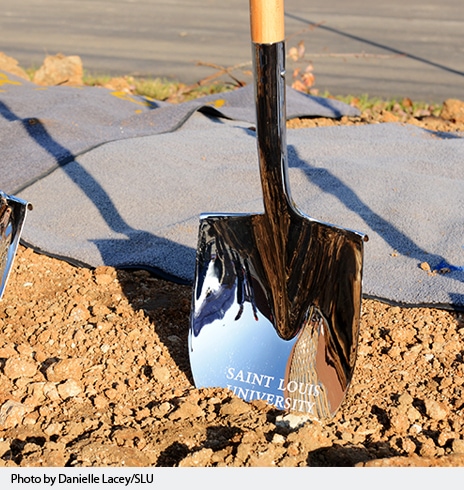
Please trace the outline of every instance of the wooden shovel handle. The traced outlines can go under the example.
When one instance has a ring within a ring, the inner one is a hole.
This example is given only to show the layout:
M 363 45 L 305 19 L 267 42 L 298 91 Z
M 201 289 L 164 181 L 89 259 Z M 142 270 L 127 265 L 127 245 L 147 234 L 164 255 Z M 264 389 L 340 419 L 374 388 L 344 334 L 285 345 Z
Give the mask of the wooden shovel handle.
M 269 44 L 279 42 L 284 40 L 284 0 L 250 0 L 251 39 L 254 43 Z

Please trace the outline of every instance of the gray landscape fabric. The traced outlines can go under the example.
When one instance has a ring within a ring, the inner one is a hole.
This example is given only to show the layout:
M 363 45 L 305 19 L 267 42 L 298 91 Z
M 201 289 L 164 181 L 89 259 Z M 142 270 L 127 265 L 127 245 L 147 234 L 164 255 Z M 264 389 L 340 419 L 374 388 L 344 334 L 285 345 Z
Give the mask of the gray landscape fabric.
M 261 193 L 254 124 L 254 100 L 251 86 L 181 104 L 170 104 L 96 87 L 40 87 L 0 71 L 0 163 L 3 169 L 0 189 L 31 202 L 34 209 L 28 214 L 22 236 L 24 243 L 41 252 L 83 265 L 145 268 L 171 280 L 188 283 L 193 280 L 200 213 L 249 213 L 262 211 Z M 363 294 L 399 305 L 424 305 L 462 309 L 464 305 L 464 179 L 463 175 L 464 145 L 462 134 L 440 133 L 396 123 L 355 126 L 337 126 L 287 130 L 290 188 L 297 207 L 311 218 L 366 233 Z M 306 116 L 338 117 L 358 114 L 356 109 L 335 100 L 308 96 L 287 88 L 287 117 Z

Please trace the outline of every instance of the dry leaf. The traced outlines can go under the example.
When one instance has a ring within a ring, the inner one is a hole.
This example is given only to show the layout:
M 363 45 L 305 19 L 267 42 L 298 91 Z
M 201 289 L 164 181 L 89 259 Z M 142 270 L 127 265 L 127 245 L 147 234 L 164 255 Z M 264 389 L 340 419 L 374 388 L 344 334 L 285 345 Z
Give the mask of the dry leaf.
M 293 61 L 297 61 L 298 59 L 298 51 L 296 47 L 291 47 L 289 50 L 288 55 Z

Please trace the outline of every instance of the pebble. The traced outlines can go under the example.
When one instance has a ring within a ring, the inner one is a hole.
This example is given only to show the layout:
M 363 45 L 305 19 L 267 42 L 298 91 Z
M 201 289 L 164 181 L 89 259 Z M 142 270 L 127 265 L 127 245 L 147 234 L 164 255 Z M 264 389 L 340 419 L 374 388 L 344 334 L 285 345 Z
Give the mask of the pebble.
M 276 426 L 284 428 L 289 428 L 293 430 L 304 425 L 308 422 L 312 420 L 313 417 L 305 414 L 300 414 L 290 413 L 286 415 L 279 415 L 276 419 L 276 423 L 275 421 Z
M 171 376 L 171 374 L 168 368 L 166 367 L 154 367 L 152 370 L 152 374 L 153 378 L 157 380 L 160 383 L 166 383 L 170 380 Z
M 248 412 L 250 409 L 250 405 L 243 400 L 239 398 L 232 398 L 231 400 L 221 406 L 220 411 L 221 416 L 238 415 Z
M 56 382 L 60 382 L 72 378 L 78 380 L 80 380 L 82 376 L 82 363 L 81 359 L 75 358 L 66 358 L 52 364 L 47 368 L 46 372 L 46 376 L 48 381 Z
M 57 388 L 58 393 L 63 400 L 74 397 L 78 396 L 82 392 L 82 388 L 79 382 L 73 379 L 70 379 L 58 385 Z
M 442 110 L 439 116 L 443 119 L 457 123 L 464 123 L 464 101 L 457 99 L 448 99 L 444 101 Z
M 55 383 L 51 382 L 48 382 L 43 385 L 43 392 L 46 397 L 51 401 L 59 401 L 62 399 L 61 398 L 59 394 Z
M 423 262 L 420 264 L 420 268 L 425 271 L 429 272 L 431 271 L 431 267 L 428 262 Z
M 209 448 L 204 448 L 200 450 L 193 453 L 189 455 L 185 458 L 179 463 L 179 467 L 205 467 L 209 466 L 213 454 L 213 450 Z
M 442 420 L 446 418 L 448 414 L 449 410 L 442 404 L 434 400 L 430 399 L 426 399 L 425 402 L 426 413 L 431 419 L 436 420 Z
M 407 392 L 403 392 L 399 397 L 398 400 L 399 410 L 402 412 L 407 411 L 407 410 L 412 404 L 414 400 L 412 396 Z
M 462 439 L 455 439 L 452 441 L 452 445 L 451 445 L 453 453 L 455 453 L 464 454 L 464 440 Z
M 275 444 L 283 445 L 285 442 L 285 438 L 283 435 L 279 434 L 274 434 L 273 438 L 272 439 L 272 443 Z
M 401 434 L 406 433 L 410 426 L 410 422 L 408 418 L 405 414 L 397 413 L 399 414 L 394 415 L 390 418 L 390 422 L 392 430 L 399 434 Z
M 178 408 L 172 412 L 169 416 L 169 420 L 189 419 L 189 420 L 203 417 L 205 414 L 203 410 L 198 405 L 188 401 L 185 401 L 180 404 Z
M 1 405 L 0 410 L 0 428 L 4 428 L 6 429 L 18 426 L 20 424 L 21 424 L 24 417 L 28 410 L 26 406 L 21 403 L 17 402 L 13 400 L 7 400 Z
M 4 368 L 4 374 L 9 378 L 13 380 L 23 377 L 32 378 L 37 372 L 38 367 L 36 362 L 20 357 L 11 357 L 7 359 Z

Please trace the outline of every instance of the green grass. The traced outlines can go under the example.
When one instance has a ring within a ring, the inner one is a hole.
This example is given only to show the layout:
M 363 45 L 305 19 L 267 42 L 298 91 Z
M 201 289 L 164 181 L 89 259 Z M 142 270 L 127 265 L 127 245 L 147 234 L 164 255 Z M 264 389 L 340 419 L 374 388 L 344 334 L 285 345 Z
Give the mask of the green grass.
M 180 82 L 157 77 L 156 78 L 142 77 L 130 77 L 123 77 L 130 87 L 133 93 L 155 100 L 178 102 L 190 100 L 203 96 L 233 90 L 234 86 L 223 82 L 214 81 L 209 83 L 204 84 L 200 82 L 195 84 L 189 85 Z M 88 73 L 84 73 L 83 81 L 85 85 L 96 86 L 101 86 L 107 84 L 113 77 L 105 75 L 100 75 L 96 76 Z
M 440 112 L 443 105 L 439 104 L 431 104 L 426 102 L 414 101 L 408 98 L 399 99 L 395 98 L 388 99 L 384 99 L 377 97 L 372 97 L 367 94 L 365 94 L 358 96 L 349 95 L 347 96 L 336 96 L 333 98 L 355 106 L 362 111 L 366 111 L 368 110 L 378 112 L 382 111 L 397 112 L 402 112 L 411 115 L 419 115 L 426 112 L 437 117 Z M 333 97 L 327 93 L 323 95 L 327 97 Z
M 206 95 L 233 90 L 236 86 L 222 82 L 214 82 L 204 85 L 200 83 L 188 86 L 182 83 L 158 78 L 146 78 L 142 79 L 134 79 L 136 93 L 157 100 L 165 100 L 180 101 L 189 100 Z M 432 115 L 439 115 L 442 105 L 418 101 L 413 101 L 407 98 L 401 99 L 394 98 L 388 99 L 384 99 L 363 94 L 359 96 L 352 95 L 344 96 L 334 96 L 326 91 L 322 96 L 336 99 L 355 106 L 362 111 L 369 110 L 377 112 L 381 111 L 400 112 L 412 115 L 418 115 L 426 112 Z

